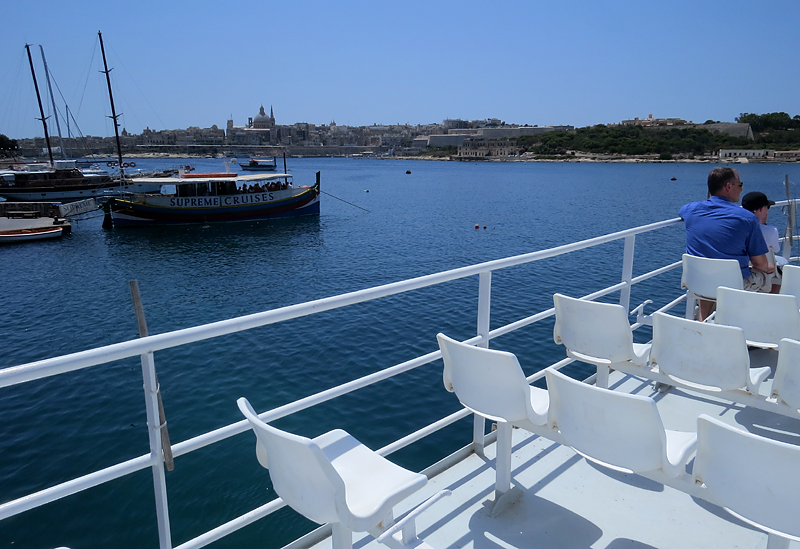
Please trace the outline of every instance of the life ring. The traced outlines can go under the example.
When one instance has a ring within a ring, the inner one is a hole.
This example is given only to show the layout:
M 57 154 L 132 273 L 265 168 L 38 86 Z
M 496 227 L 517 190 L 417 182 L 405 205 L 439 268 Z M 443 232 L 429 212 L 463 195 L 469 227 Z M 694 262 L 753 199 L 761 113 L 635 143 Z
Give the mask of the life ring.
M 128 163 L 128 166 L 131 167 L 136 167 L 136 163 L 133 161 L 132 161 Z
M 130 166 L 131 165 L 127 162 L 123 162 L 122 165 L 123 168 L 126 168 Z

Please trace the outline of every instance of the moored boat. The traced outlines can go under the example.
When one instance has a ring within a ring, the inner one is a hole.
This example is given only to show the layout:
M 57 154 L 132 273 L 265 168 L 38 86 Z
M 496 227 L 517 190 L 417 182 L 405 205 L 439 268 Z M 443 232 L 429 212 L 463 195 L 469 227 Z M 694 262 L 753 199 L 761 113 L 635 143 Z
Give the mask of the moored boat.
M 313 186 L 294 186 L 291 174 L 262 174 L 241 175 L 230 173 L 193 173 L 166 180 L 162 178 L 153 180 L 142 178 L 135 181 L 146 184 L 152 181 L 175 186 L 175 192 L 167 194 L 133 194 L 122 197 L 111 197 L 107 206 L 113 226 L 137 226 L 180 225 L 253 221 L 275 218 L 319 214 L 320 175 L 317 171 L 317 180 Z
M 114 180 L 109 173 L 99 169 L 78 169 L 74 161 L 56 161 L 54 169 L 48 166 L 19 166 L 9 165 L 8 169 L 0 170 L 0 196 L 10 201 L 66 202 L 94 197 L 100 197 L 135 192 L 159 192 L 165 180 L 144 182 L 141 178 L 132 179 Z
M 43 228 L 22 229 L 6 231 L 0 231 L 0 243 L 4 244 L 57 238 L 61 237 L 63 233 L 62 227 L 49 227 Z
M 237 161 L 243 171 L 268 171 L 273 172 L 277 171 L 277 158 L 267 159 L 255 157 L 246 162 L 241 162 Z

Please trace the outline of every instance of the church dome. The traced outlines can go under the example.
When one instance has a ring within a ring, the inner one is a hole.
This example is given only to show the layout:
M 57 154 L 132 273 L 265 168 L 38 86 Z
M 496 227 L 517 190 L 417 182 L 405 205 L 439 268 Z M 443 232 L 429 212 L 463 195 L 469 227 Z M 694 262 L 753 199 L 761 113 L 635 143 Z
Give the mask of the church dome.
M 263 105 L 260 108 L 259 114 L 254 118 L 254 122 L 269 122 L 270 120 L 269 116 L 266 115 Z

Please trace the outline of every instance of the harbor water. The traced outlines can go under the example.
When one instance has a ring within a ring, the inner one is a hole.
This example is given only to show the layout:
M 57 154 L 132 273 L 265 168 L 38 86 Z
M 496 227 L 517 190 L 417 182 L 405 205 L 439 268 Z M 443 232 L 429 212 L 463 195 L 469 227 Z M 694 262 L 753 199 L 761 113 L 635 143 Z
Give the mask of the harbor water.
M 0 247 L 0 369 L 139 337 L 127 282 L 138 280 L 150 334 L 157 334 L 547 248 L 677 216 L 683 203 L 706 198 L 706 175 L 715 165 L 703 163 L 617 163 L 443 162 L 384 159 L 304 158 L 288 160 L 296 185 L 313 185 L 315 171 L 321 171 L 321 215 L 259 223 L 138 229 L 101 229 L 101 216 L 74 221 L 72 234 L 58 240 Z M 261 412 L 436 350 L 438 331 L 462 340 L 475 335 L 478 280 L 474 277 L 154 354 L 172 444 L 242 419 L 235 400 L 243 395 Z M 149 452 L 139 359 L 129 359 L 0 390 L 0 504 Z M 39 549 L 67 546 L 73 549 L 158 547 L 152 479 L 149 469 L 0 522 L 0 549 Z M 179 544 L 275 498 L 264 469 L 255 461 L 255 437 L 249 432 L 176 459 L 167 481 L 173 545 Z M 456 398 L 442 387 L 440 361 L 276 422 L 279 427 L 310 437 L 342 427 L 372 448 L 379 448 L 460 408 Z M 492 279 L 492 328 L 550 308 L 554 291 L 580 297 L 619 281 L 622 246 L 620 242 L 495 273 Z M 212 545 L 221 548 L 279 548 L 315 526 L 286 508 Z M 552 343 L 552 321 L 546 321 L 492 341 L 491 346 L 515 352 L 528 375 L 564 357 L 564 349 Z M 390 457 L 418 471 L 470 442 L 472 425 L 463 421 Z M 637 237 L 634 275 L 680 259 L 685 241 L 680 226 Z M 774 200 L 785 199 L 784 178 L 800 182 L 800 164 L 737 164 L 746 191 L 761 190 Z M 675 270 L 658 282 L 633 288 L 632 306 L 650 297 L 660 306 L 680 294 L 680 273 Z M 140 169 L 192 164 L 199 173 L 224 171 L 223 159 L 135 160 Z M 785 216 L 774 207 L 769 220 L 783 231 Z

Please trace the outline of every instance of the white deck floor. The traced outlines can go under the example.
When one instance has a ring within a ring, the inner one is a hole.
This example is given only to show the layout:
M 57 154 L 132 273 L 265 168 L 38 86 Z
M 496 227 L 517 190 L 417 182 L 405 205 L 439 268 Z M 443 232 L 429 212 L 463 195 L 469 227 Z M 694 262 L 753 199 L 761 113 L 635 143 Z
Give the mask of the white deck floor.
M 591 464 L 570 449 L 516 428 L 513 437 L 512 482 L 524 490 L 522 498 L 498 517 L 492 519 L 486 508 L 486 502 L 493 497 L 495 444 L 486 447 L 486 459 L 474 454 L 432 479 L 427 486 L 396 510 L 397 516 L 444 488 L 452 489 L 454 495 L 439 501 L 417 519 L 418 535 L 435 549 L 456 548 L 526 548 L 530 547 L 609 548 L 765 548 L 768 535 L 737 520 L 720 508 L 674 489 L 636 475 L 619 473 Z M 696 431 L 696 418 L 702 412 L 757 434 L 800 445 L 800 420 L 727 403 L 676 389 L 663 393 L 656 393 L 651 382 L 614 372 L 609 386 L 617 390 L 650 396 L 656 399 L 666 429 Z M 386 548 L 369 536 L 355 534 L 353 547 Z M 773 359 L 777 353 L 754 351 L 751 365 L 761 365 Z M 329 538 L 314 547 L 331 547 Z

